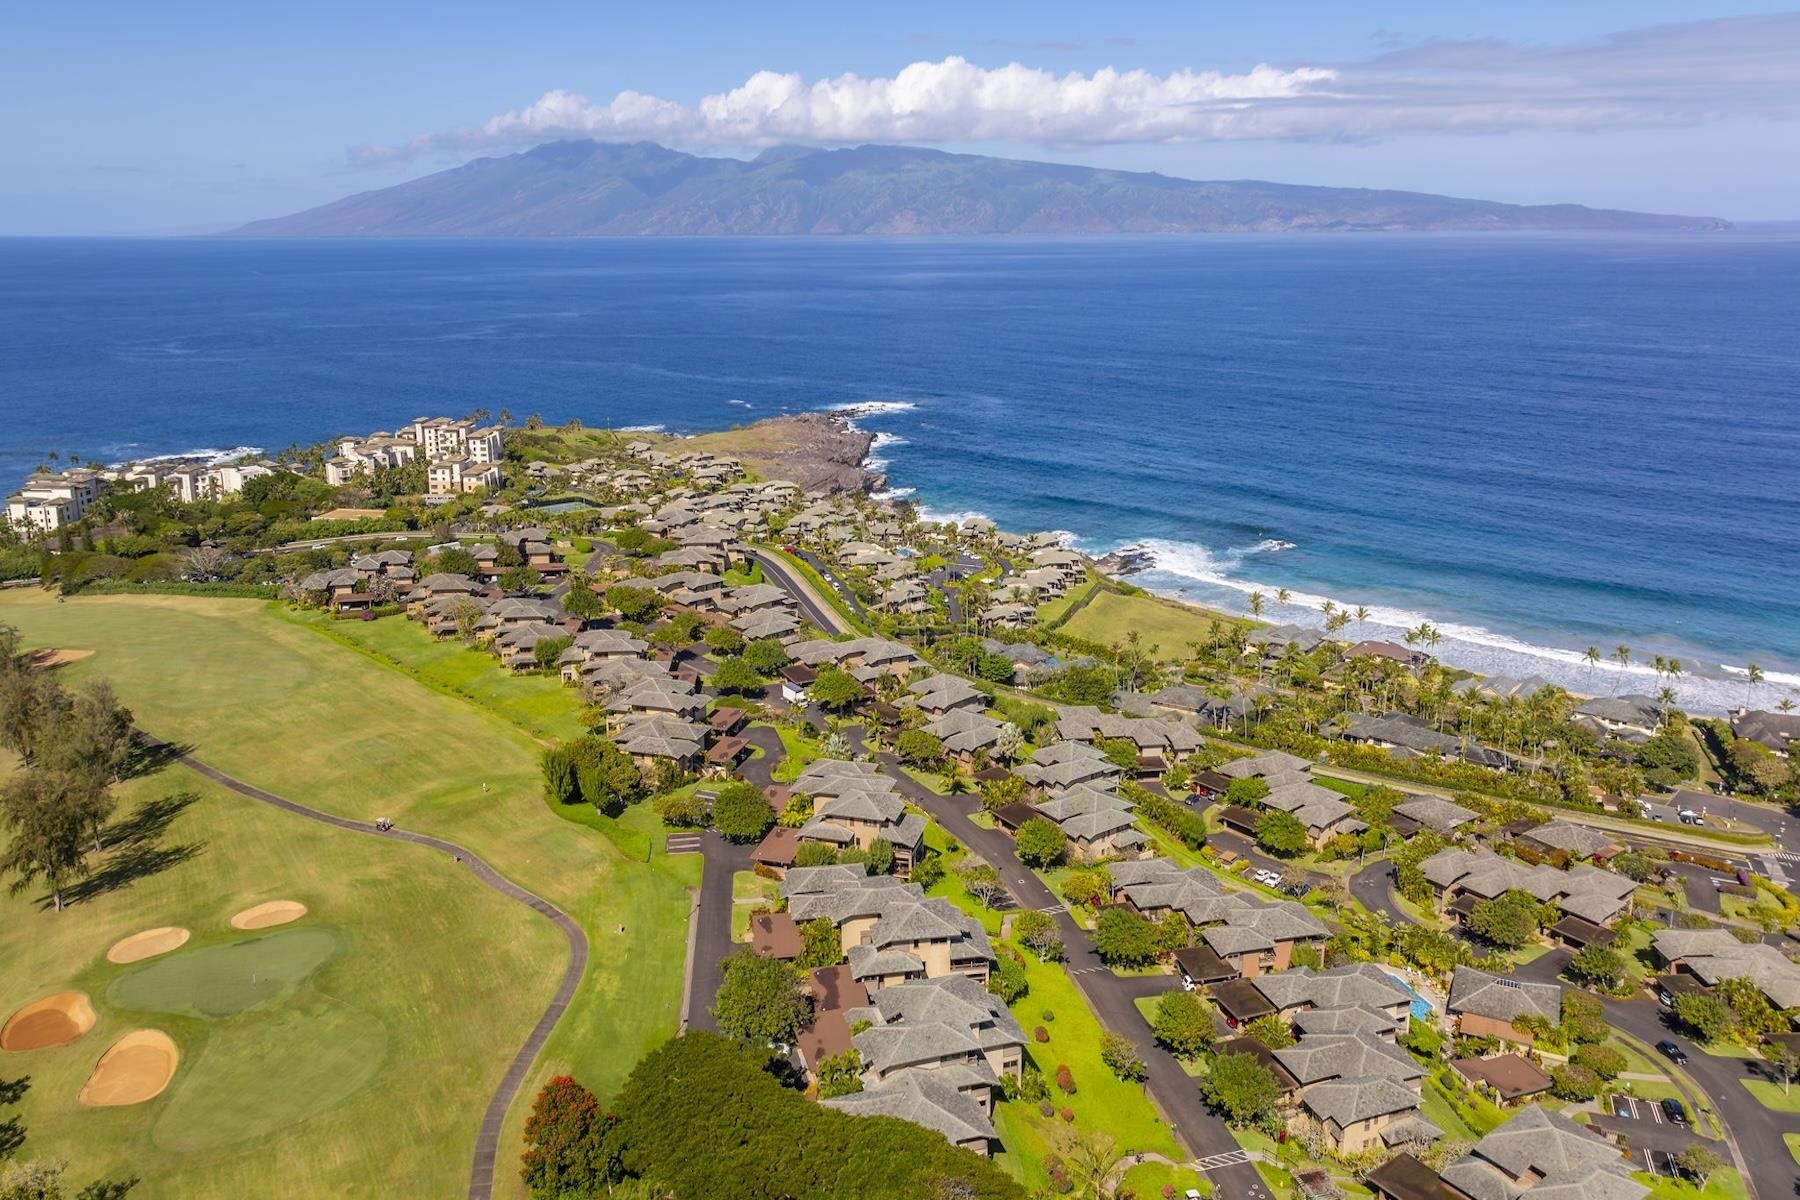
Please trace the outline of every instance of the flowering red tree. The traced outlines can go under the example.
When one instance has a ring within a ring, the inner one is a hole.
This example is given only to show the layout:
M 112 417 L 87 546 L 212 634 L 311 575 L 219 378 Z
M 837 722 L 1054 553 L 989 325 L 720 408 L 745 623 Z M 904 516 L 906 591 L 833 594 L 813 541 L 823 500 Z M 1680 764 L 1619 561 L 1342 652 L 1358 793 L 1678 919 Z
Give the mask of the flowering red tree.
M 618 1149 L 610 1135 L 619 1121 L 615 1113 L 603 1111 L 593 1093 L 566 1074 L 551 1079 L 538 1094 L 525 1129 L 526 1150 L 523 1156 L 521 1174 L 535 1200 L 554 1200 L 566 1196 L 597 1195 L 622 1176 Z

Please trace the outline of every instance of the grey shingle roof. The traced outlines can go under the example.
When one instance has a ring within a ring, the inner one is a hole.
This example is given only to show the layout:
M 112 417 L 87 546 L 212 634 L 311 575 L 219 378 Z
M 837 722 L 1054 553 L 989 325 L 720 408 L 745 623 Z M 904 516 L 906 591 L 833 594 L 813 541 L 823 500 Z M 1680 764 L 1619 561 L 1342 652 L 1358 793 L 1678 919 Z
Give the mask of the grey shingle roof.
M 1553 983 L 1539 983 L 1499 976 L 1467 966 L 1457 966 L 1454 971 L 1448 1004 L 1451 1013 L 1469 1013 L 1509 1022 L 1531 1015 L 1542 1016 L 1554 1024 L 1561 1020 L 1562 987 Z

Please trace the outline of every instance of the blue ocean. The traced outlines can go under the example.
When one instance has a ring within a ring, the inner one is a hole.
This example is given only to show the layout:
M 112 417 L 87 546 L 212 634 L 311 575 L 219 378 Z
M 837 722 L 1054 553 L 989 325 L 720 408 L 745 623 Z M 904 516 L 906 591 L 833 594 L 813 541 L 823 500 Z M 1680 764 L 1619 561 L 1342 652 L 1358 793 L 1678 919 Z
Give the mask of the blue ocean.
M 1486 672 L 1547 675 L 1581 691 L 1653 690 L 1652 656 L 1680 656 L 1683 700 L 1697 709 L 1775 702 L 1800 684 L 1800 236 L 1743 234 L 1656 237 L 1387 235 L 1057 240 L 772 239 L 507 242 L 0 241 L 0 478 L 10 483 L 52 452 L 110 461 L 155 453 L 280 447 L 478 407 L 602 425 L 706 430 L 782 412 L 856 405 L 894 489 L 938 514 L 983 512 L 1008 527 L 1064 529 L 1085 550 L 1146 546 L 1157 566 L 1138 580 L 1161 592 L 1242 610 L 1252 589 L 1268 593 L 1270 617 L 1318 624 L 1321 599 L 1374 609 L 1365 637 L 1431 619 L 1445 660 Z M 1589 668 L 1579 652 L 1631 645 L 1633 666 Z M 1771 679 L 1752 693 L 1740 673 L 1753 660 Z

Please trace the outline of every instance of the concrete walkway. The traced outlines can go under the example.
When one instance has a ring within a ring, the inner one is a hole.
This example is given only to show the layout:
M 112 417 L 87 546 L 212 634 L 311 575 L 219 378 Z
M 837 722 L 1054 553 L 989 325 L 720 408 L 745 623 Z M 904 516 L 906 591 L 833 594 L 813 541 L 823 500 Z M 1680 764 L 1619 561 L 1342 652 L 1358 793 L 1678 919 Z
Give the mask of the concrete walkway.
M 547 901 L 511 882 L 466 848 L 444 839 L 398 829 L 382 832 L 372 824 L 326 813 L 245 783 L 179 751 L 175 760 L 234 792 L 297 816 L 348 831 L 425 846 L 449 854 L 484 884 L 546 917 L 567 937 L 571 956 L 554 996 L 511 1061 L 489 1101 L 480 1124 L 466 1193 L 468 1200 L 491 1200 L 503 1122 L 540 1050 L 574 996 L 589 961 L 587 936 L 572 918 Z M 148 735 L 141 735 L 151 746 L 176 751 L 176 747 Z

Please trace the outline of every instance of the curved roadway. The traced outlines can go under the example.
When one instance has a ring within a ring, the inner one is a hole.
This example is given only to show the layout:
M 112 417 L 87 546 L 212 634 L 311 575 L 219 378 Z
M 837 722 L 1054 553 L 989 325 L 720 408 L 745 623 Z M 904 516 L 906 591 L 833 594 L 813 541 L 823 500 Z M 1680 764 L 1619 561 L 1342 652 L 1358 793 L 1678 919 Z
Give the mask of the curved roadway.
M 570 961 L 552 1000 L 513 1058 L 489 1102 L 479 1127 L 467 1190 L 468 1200 L 490 1200 L 504 1118 L 550 1033 L 570 1003 L 588 964 L 588 938 L 572 918 L 545 900 L 509 881 L 468 849 L 444 839 L 397 829 L 382 832 L 374 824 L 329 814 L 247 784 L 179 751 L 175 759 L 203 776 L 235 792 L 293 814 L 337 828 L 412 843 L 449 853 L 489 887 L 545 916 L 563 932 L 571 947 Z M 144 734 L 146 741 L 160 748 L 175 750 L 167 743 Z

